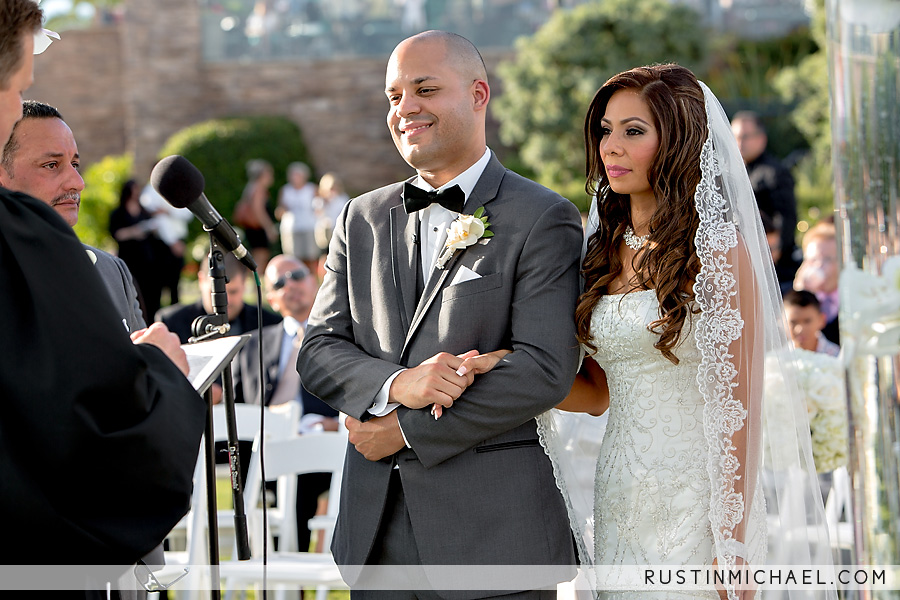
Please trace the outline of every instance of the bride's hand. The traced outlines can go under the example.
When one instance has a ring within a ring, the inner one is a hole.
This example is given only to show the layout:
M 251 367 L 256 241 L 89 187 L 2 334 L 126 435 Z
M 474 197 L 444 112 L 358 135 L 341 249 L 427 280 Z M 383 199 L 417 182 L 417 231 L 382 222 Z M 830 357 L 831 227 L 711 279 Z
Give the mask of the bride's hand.
M 741 600 L 753 600 L 755 597 L 756 589 L 746 584 L 752 581 L 748 575 L 745 581 L 747 582 L 742 588 L 736 589 L 737 597 Z M 728 600 L 728 596 L 727 591 L 724 587 L 717 583 L 716 588 L 718 594 L 721 600 Z M 744 568 L 749 569 L 750 565 L 741 558 L 737 558 L 740 564 L 736 564 L 735 569 Z M 713 559 L 712 568 L 714 570 L 718 569 L 717 557 Z
M 478 354 L 476 349 L 457 356 L 464 360 L 457 371 L 457 374 L 462 375 L 471 374 L 472 376 L 486 373 L 493 369 L 501 359 L 511 352 L 510 350 L 501 349 L 485 354 Z M 439 405 L 435 404 L 432 408 L 431 412 L 435 420 L 439 419 L 442 414 L 443 407 Z
M 500 361 L 504 357 L 512 352 L 509 350 L 503 349 L 488 353 L 472 356 L 460 355 L 461 358 L 465 357 L 463 362 L 460 368 L 466 367 L 466 373 L 482 374 L 486 373 L 493 369 Z

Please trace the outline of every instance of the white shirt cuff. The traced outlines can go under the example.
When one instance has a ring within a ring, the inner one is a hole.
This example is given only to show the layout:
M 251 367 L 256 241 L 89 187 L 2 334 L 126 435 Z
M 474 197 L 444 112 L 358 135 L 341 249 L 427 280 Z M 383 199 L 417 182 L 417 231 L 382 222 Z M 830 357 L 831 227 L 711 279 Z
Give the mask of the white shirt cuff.
M 377 417 L 385 416 L 395 409 L 400 403 L 389 403 L 389 391 L 392 383 L 401 372 L 406 369 L 401 369 L 390 376 L 384 383 L 375 398 L 372 405 L 368 410 L 369 413 Z
M 389 393 L 390 387 L 395 378 L 405 369 L 403 369 L 391 375 L 384 383 L 376 396 L 372 406 L 367 411 L 374 416 L 379 417 L 386 416 L 396 409 L 401 404 L 396 402 L 389 402 Z M 401 427 L 399 427 L 407 449 L 411 447 Z

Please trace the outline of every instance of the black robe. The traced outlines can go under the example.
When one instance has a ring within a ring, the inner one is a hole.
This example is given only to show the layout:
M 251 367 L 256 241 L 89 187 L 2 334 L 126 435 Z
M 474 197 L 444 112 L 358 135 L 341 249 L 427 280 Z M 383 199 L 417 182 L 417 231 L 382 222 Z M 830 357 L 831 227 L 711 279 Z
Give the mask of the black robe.
M 70 227 L 49 207 L 27 196 L 0 188 L 0 501 L 3 541 L 0 545 L 0 564 L 130 565 L 158 545 L 189 508 L 193 471 L 205 422 L 206 405 L 175 365 L 156 346 L 133 344 L 115 313 L 106 288 Z

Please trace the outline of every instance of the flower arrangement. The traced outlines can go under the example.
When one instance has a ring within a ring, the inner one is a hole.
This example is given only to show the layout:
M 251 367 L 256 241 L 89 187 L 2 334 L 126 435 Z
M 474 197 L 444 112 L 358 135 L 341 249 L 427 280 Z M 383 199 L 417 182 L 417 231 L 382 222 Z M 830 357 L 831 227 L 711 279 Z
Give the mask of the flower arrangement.
M 810 430 L 813 458 L 817 473 L 829 472 L 847 464 L 849 447 L 847 413 L 844 386 L 840 359 L 825 354 L 795 348 L 788 356 L 795 368 L 795 373 L 806 407 Z M 791 427 L 794 420 L 784 392 L 785 387 L 778 364 L 778 357 L 770 356 L 767 360 L 765 388 L 766 419 L 773 419 L 787 427 Z M 779 449 L 778 439 L 769 439 L 767 445 L 777 457 L 772 457 L 772 464 L 783 466 L 791 464 L 795 459 L 788 455 L 794 449 Z

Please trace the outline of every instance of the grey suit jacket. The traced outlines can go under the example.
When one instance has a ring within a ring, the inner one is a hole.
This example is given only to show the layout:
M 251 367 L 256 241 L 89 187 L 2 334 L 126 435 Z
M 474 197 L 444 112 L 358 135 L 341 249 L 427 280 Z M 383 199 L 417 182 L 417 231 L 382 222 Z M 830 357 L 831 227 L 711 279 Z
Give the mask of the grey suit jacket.
M 406 366 L 414 366 L 441 351 L 457 354 L 474 349 L 487 352 L 502 348 L 514 350 L 491 371 L 479 377 L 436 422 L 427 410 L 398 409 L 398 419 L 411 448 L 379 462 L 370 462 L 348 445 L 340 512 L 332 549 L 339 565 L 364 565 L 378 531 L 393 463 L 398 465 L 422 564 L 573 564 L 572 543 L 563 501 L 556 487 L 550 463 L 538 441 L 534 417 L 559 403 L 569 390 L 576 372 L 579 354 L 574 325 L 582 231 L 577 209 L 568 200 L 510 171 L 492 158 L 465 206 L 468 215 L 483 205 L 495 235 L 485 244 L 476 244 L 456 254 L 443 271 L 436 268 L 420 299 L 415 296 L 419 256 L 415 243 L 417 216 L 404 213 L 400 182 L 351 200 L 337 223 L 326 264 L 326 275 L 314 305 L 298 362 L 302 381 L 309 391 L 344 413 L 365 420 L 376 393 L 391 374 Z M 482 277 L 449 286 L 461 265 L 475 271 Z M 478 592 L 456 592 L 452 597 L 473 597 Z
M 119 321 L 123 322 L 129 333 L 146 327 L 141 310 L 137 292 L 134 286 L 132 275 L 124 262 L 119 258 L 96 248 L 84 245 L 85 249 L 96 258 L 94 264 L 106 286 L 114 303 Z

